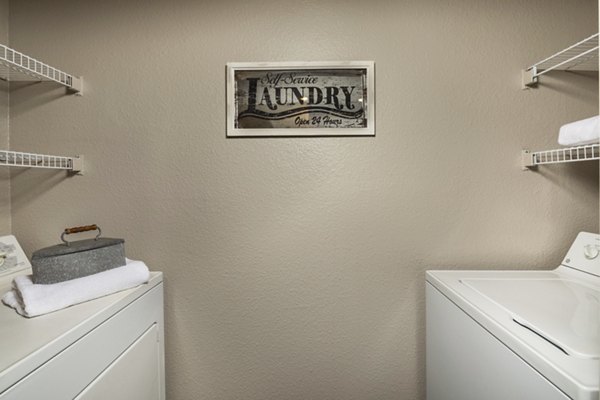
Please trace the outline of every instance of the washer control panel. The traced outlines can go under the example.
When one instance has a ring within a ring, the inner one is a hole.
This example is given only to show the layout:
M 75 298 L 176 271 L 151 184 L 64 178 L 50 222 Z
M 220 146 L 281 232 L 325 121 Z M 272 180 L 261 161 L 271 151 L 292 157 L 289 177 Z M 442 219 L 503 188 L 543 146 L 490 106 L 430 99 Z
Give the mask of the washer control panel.
M 0 276 L 8 275 L 31 267 L 30 263 L 14 235 L 8 235 L 6 236 L 0 236 Z
M 580 232 L 568 252 L 562 264 L 566 266 L 599 276 L 600 276 L 600 235 L 587 232 Z

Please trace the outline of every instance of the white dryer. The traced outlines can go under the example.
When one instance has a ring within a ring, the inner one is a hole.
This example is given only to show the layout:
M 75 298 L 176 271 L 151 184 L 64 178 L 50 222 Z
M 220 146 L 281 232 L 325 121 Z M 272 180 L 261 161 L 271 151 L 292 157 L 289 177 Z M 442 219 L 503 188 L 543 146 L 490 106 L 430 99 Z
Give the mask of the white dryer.
M 12 309 L 0 304 L 0 400 L 165 400 L 164 371 L 163 281 L 161 272 L 151 272 L 150 281 L 145 284 L 48 314 L 29 319 L 20 316 Z M 12 280 L 17 274 L 31 273 L 30 268 L 0 277 L 0 295 L 10 289 Z
M 599 400 L 600 369 L 600 235 L 582 232 L 577 237 L 560 266 L 552 271 L 428 271 L 426 278 L 427 335 L 426 340 L 427 400 Z

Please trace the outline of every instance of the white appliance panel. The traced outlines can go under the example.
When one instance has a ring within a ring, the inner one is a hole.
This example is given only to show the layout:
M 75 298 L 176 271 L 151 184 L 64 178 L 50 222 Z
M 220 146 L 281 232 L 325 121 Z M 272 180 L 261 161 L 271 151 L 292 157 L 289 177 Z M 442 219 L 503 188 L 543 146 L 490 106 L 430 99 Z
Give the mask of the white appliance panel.
M 555 400 L 568 400 L 569 398 L 546 379 L 450 301 L 428 283 L 426 288 L 427 306 L 427 334 L 426 338 L 427 400 L 530 400 L 534 399 Z
M 531 330 L 572 356 L 584 358 L 600 358 L 600 290 L 572 280 L 562 279 L 543 280 L 523 279 L 463 279 L 461 281 L 506 310 L 516 322 Z

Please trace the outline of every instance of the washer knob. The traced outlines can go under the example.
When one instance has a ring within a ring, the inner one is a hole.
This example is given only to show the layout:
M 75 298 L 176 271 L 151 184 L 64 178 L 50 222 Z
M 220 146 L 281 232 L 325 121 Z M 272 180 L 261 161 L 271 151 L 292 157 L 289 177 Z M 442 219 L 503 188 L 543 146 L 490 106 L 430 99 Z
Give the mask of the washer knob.
M 596 258 L 600 254 L 600 250 L 597 246 L 589 244 L 585 246 L 584 247 L 584 255 L 587 259 L 591 260 Z

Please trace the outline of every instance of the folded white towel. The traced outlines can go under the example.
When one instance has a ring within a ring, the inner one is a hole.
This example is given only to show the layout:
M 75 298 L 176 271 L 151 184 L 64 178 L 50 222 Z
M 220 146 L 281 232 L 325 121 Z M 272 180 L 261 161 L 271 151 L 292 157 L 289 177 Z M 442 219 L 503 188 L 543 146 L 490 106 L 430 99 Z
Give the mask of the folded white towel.
M 571 123 L 562 126 L 559 131 L 559 135 L 558 144 L 565 146 L 576 146 L 592 144 L 598 142 L 600 138 L 599 116 L 589 118 Z
M 53 284 L 34 284 L 31 275 L 22 275 L 15 278 L 12 283 L 12 289 L 3 296 L 2 302 L 13 308 L 20 314 L 26 317 L 32 317 L 55 311 L 83 302 L 137 286 L 148 281 L 150 275 L 147 266 L 141 261 L 135 261 L 127 259 L 125 266 L 120 267 L 83 277 Z

